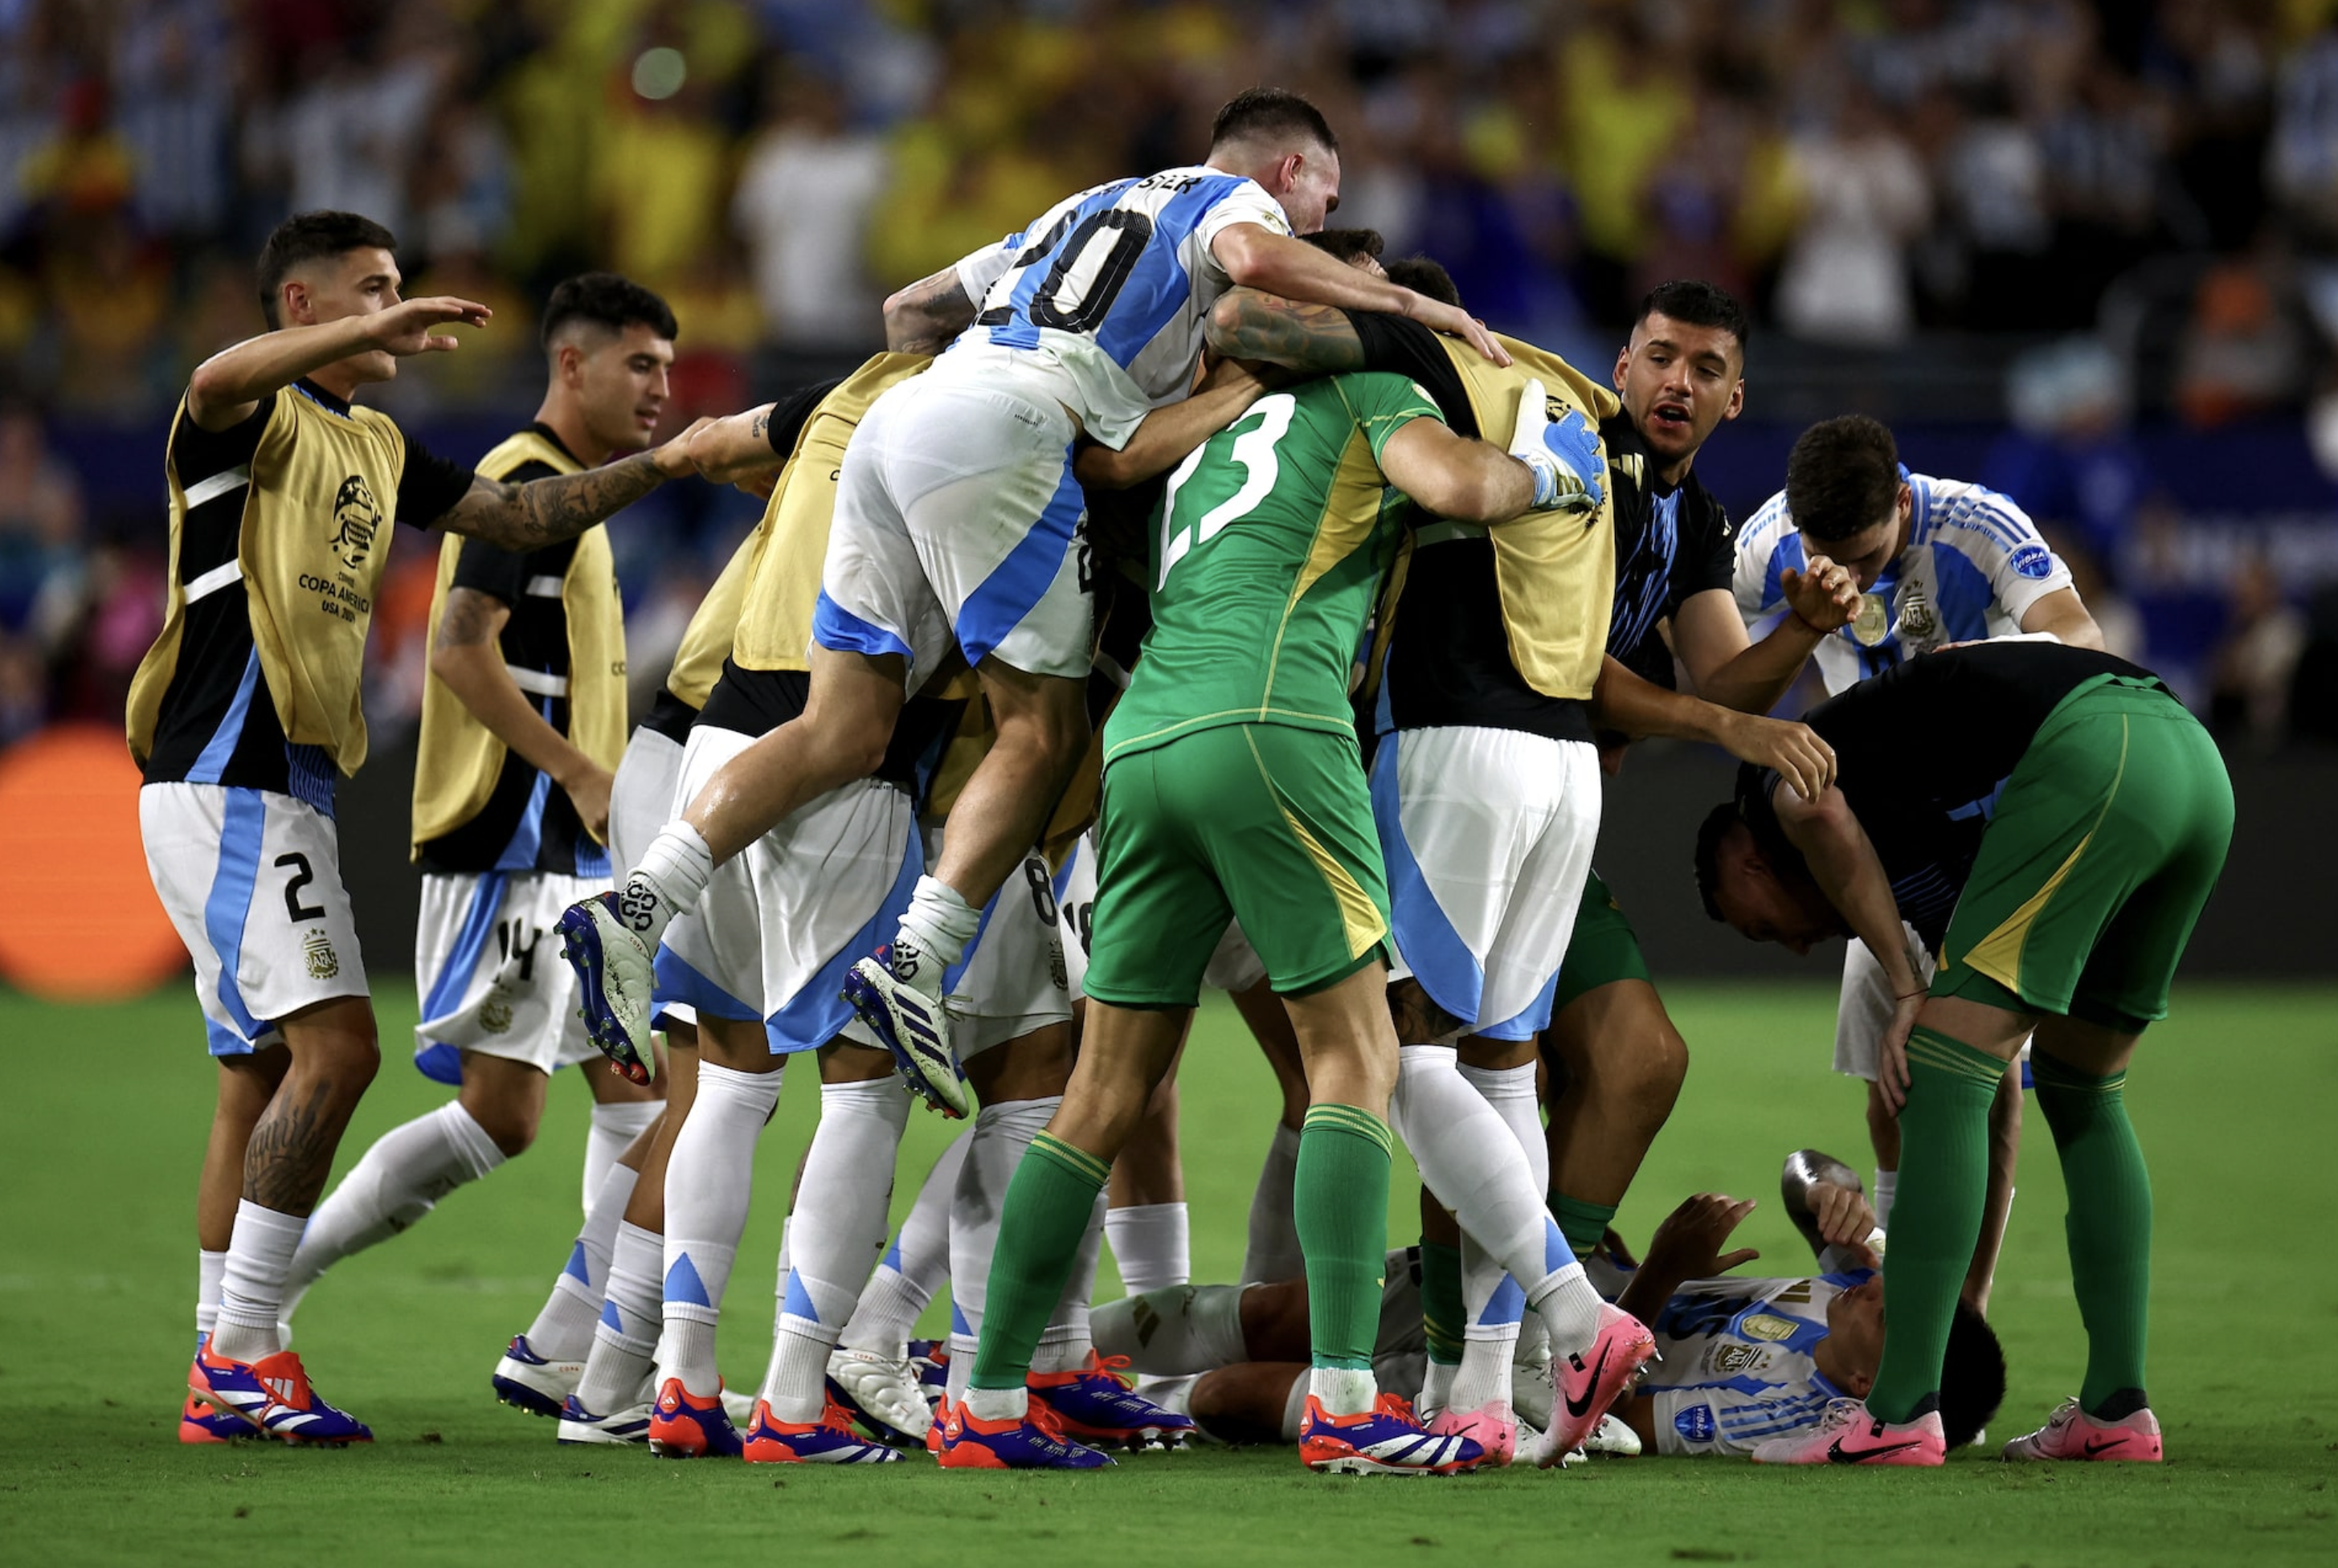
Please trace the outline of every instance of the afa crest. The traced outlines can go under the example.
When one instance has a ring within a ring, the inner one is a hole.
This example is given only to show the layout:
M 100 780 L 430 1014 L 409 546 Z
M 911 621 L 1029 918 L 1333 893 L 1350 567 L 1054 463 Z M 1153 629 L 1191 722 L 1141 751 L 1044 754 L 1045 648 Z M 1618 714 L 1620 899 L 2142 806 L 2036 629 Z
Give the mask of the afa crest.
M 339 972 L 338 956 L 327 935 L 321 930 L 311 930 L 303 941 L 303 954 L 308 975 L 311 979 L 325 980 L 334 978 Z

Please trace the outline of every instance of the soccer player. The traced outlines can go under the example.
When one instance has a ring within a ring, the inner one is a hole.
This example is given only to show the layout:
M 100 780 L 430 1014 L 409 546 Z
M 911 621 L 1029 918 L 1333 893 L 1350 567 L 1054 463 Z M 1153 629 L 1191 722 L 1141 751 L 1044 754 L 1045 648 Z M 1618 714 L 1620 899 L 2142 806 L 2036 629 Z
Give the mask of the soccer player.
M 997 741 L 968 785 L 934 872 L 920 878 L 881 956 L 854 965 L 855 1004 L 928 1100 L 955 1115 L 969 1108 L 937 983 L 976 934 L 980 910 L 1027 853 L 1090 738 L 1083 695 L 1090 661 L 1090 609 L 1075 535 L 1083 507 L 1071 466 L 1077 436 L 1121 448 L 1154 402 L 1180 397 L 1193 382 L 1208 307 L 1231 284 L 1412 316 L 1504 355 L 1467 315 L 1342 264 L 1291 237 L 1320 228 L 1339 193 L 1338 142 L 1319 112 L 1294 93 L 1256 88 L 1223 106 L 1204 163 L 1106 184 L 1058 202 L 1027 230 L 893 297 L 888 328 L 933 350 L 956 338 L 932 371 L 871 410 L 843 464 L 802 716 L 731 761 L 609 900 L 585 906 L 575 936 L 588 958 L 586 1009 L 617 1053 L 636 1049 L 644 1032 L 650 956 L 666 923 L 695 904 L 713 868 L 810 798 L 867 774 L 885 753 L 902 707 L 955 652 L 975 670 L 997 728 Z
M 670 444 L 594 470 L 511 485 L 440 459 L 351 397 L 364 385 L 393 377 L 400 358 L 456 348 L 442 323 L 486 323 L 486 308 L 449 297 L 401 301 L 392 235 L 363 216 L 319 211 L 280 223 L 262 248 L 257 275 L 268 330 L 199 365 L 177 413 L 166 457 L 172 563 L 163 629 L 137 671 L 127 707 L 127 739 L 142 772 L 141 830 L 157 892 L 192 957 L 220 1087 L 199 1192 L 199 1343 L 181 1436 L 202 1441 L 223 1413 L 278 1437 L 322 1444 L 368 1440 L 367 1426 L 320 1399 L 277 1328 L 287 1271 L 349 1115 L 379 1063 L 376 1030 L 337 856 L 333 775 L 354 772 L 367 754 L 359 682 L 364 638 L 388 551 L 379 533 L 394 522 L 446 529 L 520 551 L 573 537 L 690 466 L 685 448 Z
M 1920 653 L 1957 642 L 2018 634 L 2101 650 L 2104 642 L 2064 565 L 2014 501 L 1975 484 L 1909 473 L 1888 427 L 1862 416 L 1846 416 L 1811 426 L 1790 452 L 1785 488 L 1764 503 L 1739 536 L 1734 589 L 1738 609 L 1749 626 L 1777 616 L 1783 633 L 1806 612 L 1781 603 L 1793 572 L 1822 554 L 1852 573 L 1860 596 L 1852 620 L 1815 637 L 1817 667 L 1830 694 Z M 1873 957 L 1854 943 L 1846 955 L 1834 1054 L 1836 1071 L 1867 1081 L 1869 1124 L 1877 1163 L 1873 1200 L 1888 1223 L 1896 1189 L 1900 1132 L 1878 1079 L 1876 1040 L 1892 1014 L 1894 1000 Z M 1968 1279 L 1968 1298 L 1984 1306 L 2009 1205 L 2021 1109 L 2018 1082 L 2009 1077 L 1992 1112 L 1995 1152 L 1987 1218 Z
M 2065 1171 L 2073 1284 L 2090 1346 L 2083 1387 L 2041 1430 L 2007 1445 L 2008 1458 L 2158 1459 L 2161 1437 L 2144 1386 L 2150 1209 L 2148 1181 L 2121 1094 L 2127 1063 L 2146 1024 L 2165 1016 L 2172 973 L 2222 867 L 2234 822 L 2232 789 L 2208 735 L 2155 676 L 2105 653 L 2048 642 L 1988 642 L 1930 653 L 1855 686 L 1808 715 L 1841 759 L 1837 784 L 1811 802 L 1750 766 L 1741 771 L 1736 801 L 1716 808 L 1697 836 L 1696 871 L 1708 912 L 1750 937 L 1803 950 L 1828 935 L 1856 935 L 1879 962 L 1898 1001 L 1880 1049 L 1879 1087 L 1901 1122 L 1903 1156 L 1885 1290 L 1892 1338 L 1864 1404 L 1839 1406 L 1816 1434 L 1756 1450 L 1763 1462 L 1939 1465 L 1946 1445 L 1939 1403 L 1942 1348 L 1981 1225 L 1987 1183 L 1989 1105 L 2023 1040 L 2033 1034 L 2034 1083 Z M 1929 986 L 1920 981 L 1901 926 L 1919 932 L 1940 965 Z
M 608 883 L 610 791 L 626 729 L 623 612 L 606 529 L 597 525 L 569 540 L 523 554 L 451 535 L 444 542 L 429 619 L 433 645 L 416 766 L 412 852 L 424 871 L 415 965 L 422 1015 L 416 1032 L 416 1064 L 427 1076 L 458 1087 L 457 1099 L 378 1138 L 312 1215 L 287 1279 L 286 1321 L 309 1287 L 338 1260 L 409 1230 L 447 1195 L 526 1151 L 535 1139 L 553 1072 L 582 1064 L 594 1102 L 584 1177 L 588 1223 L 572 1255 L 584 1276 L 528 1334 L 515 1338 L 494 1377 L 500 1396 L 540 1415 L 557 1415 L 590 1347 L 614 1234 L 634 1181 L 631 1168 L 604 1191 L 619 1159 L 658 1113 L 654 1095 L 604 1068 L 577 1015 L 572 974 L 541 941 L 565 906 Z M 476 471 L 509 484 L 584 471 L 649 441 L 664 405 L 677 324 L 663 299 L 615 274 L 588 273 L 562 281 L 548 297 L 541 330 L 549 379 L 535 421 L 486 454 Z
M 1386 883 L 1374 841 L 1348 701 L 1349 674 L 1369 607 L 1403 526 L 1383 492 L 1394 486 L 1429 514 L 1485 524 L 1597 505 L 1590 426 L 1577 411 L 1553 426 L 1539 382 L 1513 394 L 1514 458 L 1449 431 L 1432 402 L 1401 377 L 1347 376 L 1266 397 L 1180 468 L 1166 501 L 1151 572 L 1153 627 L 1127 691 L 1107 724 L 1084 1048 L 1064 1105 L 1017 1171 L 989 1277 L 990 1312 L 968 1395 L 942 1416 L 943 1464 L 1094 1465 L 1101 1455 L 1054 1453 L 1027 1415 L 1024 1381 L 1044 1312 L 1058 1293 L 1093 1199 L 1175 1053 L 1203 973 L 1231 915 L 1251 936 L 1299 1035 L 1313 1099 L 1298 1157 L 1296 1210 L 1316 1311 L 1307 1461 L 1314 1469 L 1451 1473 L 1484 1457 L 1472 1441 L 1429 1436 L 1401 1401 L 1379 1399 L 1369 1365 L 1391 1140 L 1384 1120 L 1396 1054 L 1385 1005 Z

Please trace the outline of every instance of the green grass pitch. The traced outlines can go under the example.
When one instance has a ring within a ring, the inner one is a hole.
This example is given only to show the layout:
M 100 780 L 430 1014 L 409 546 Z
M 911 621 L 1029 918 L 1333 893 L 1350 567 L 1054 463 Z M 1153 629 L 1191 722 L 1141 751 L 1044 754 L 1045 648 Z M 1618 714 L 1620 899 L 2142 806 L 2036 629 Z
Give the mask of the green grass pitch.
M 558 1084 L 539 1146 L 404 1236 L 329 1275 L 301 1312 L 300 1346 L 329 1395 L 370 1420 L 380 1441 L 346 1453 L 178 1446 L 174 1427 L 195 1295 L 192 1197 L 212 1088 L 192 1001 L 181 988 L 121 1005 L 57 1008 L 0 994 L 0 1035 L 9 1043 L 14 1186 L 0 1238 L 0 1561 L 29 1562 L 930 1562 L 1336 1563 L 1947 1562 L 2001 1564 L 2338 1561 L 2338 1269 L 2327 1237 L 2329 1114 L 2338 1101 L 2338 992 L 2190 985 L 2147 1043 L 2128 1092 L 2158 1191 L 2152 1390 L 2172 1456 L 2160 1469 L 2010 1468 L 1962 1454 L 1944 1473 L 1769 1473 L 1732 1462 L 1619 1461 L 1430 1483 L 1312 1478 L 1285 1449 L 1142 1455 L 1090 1477 L 942 1475 L 920 1459 L 887 1470 L 804 1474 L 555 1446 L 551 1426 L 492 1403 L 486 1376 L 506 1337 L 526 1324 L 565 1257 L 576 1220 L 584 1096 L 580 1082 Z M 1714 1189 L 1763 1199 L 1740 1236 L 1782 1272 L 1808 1263 L 1777 1202 L 1774 1173 L 1786 1150 L 1812 1142 L 1867 1166 L 1858 1092 L 1826 1071 L 1832 983 L 1789 987 L 1675 987 L 1669 999 L 1694 1055 L 1688 1087 L 1618 1223 L 1636 1242 L 1681 1195 Z M 1229 1279 L 1272 1111 L 1270 1080 L 1229 1009 L 1207 1009 L 1187 1061 L 1183 1117 L 1197 1280 Z M 2050 1142 L 2034 1109 L 1994 1314 L 2012 1366 L 1999 1437 L 2022 1431 L 2078 1384 L 2083 1347 L 2063 1251 L 2060 1190 Z M 761 1153 L 761 1189 L 729 1297 L 722 1354 L 734 1384 L 758 1378 L 769 1342 L 771 1271 L 786 1190 L 816 1102 L 810 1071 L 795 1070 Z M 413 996 L 382 998 L 386 1063 L 342 1154 L 443 1096 L 405 1063 Z M 916 1117 L 894 1205 L 898 1218 L 944 1132 L 938 1120 Z M 1390 1200 L 1392 1239 L 1411 1235 L 1411 1177 L 1401 1170 Z

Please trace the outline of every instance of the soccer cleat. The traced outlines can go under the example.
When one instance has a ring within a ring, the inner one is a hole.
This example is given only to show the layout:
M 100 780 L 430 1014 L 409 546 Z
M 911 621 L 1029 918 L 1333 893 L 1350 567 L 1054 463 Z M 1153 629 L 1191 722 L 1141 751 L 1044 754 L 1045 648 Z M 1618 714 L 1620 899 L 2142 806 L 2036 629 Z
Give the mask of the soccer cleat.
M 1612 1305 L 1601 1306 L 1597 1336 L 1585 1351 L 1552 1358 L 1553 1398 L 1550 1424 L 1536 1446 L 1535 1464 L 1545 1468 L 1558 1465 L 1567 1454 L 1582 1446 L 1616 1396 L 1636 1379 L 1644 1365 L 1656 1354 L 1653 1338 L 1641 1321 Z
M 1105 1358 L 1092 1348 L 1086 1365 L 1071 1371 L 1026 1376 L 1032 1399 L 1051 1408 L 1064 1434 L 1085 1444 L 1136 1446 L 1150 1443 L 1175 1444 L 1191 1436 L 1197 1428 L 1190 1416 L 1163 1408 L 1133 1391 L 1119 1371 L 1129 1364 L 1126 1357 Z
M 1370 1412 L 1341 1416 L 1328 1415 L 1311 1392 L 1306 1399 L 1300 1435 L 1301 1455 L 1307 1469 L 1326 1474 L 1413 1475 L 1458 1474 L 1471 1471 L 1487 1462 L 1487 1455 L 1477 1442 L 1465 1436 L 1435 1433 L 1423 1426 L 1404 1398 L 1383 1391 Z
M 2117 1422 L 2103 1422 L 2085 1413 L 2075 1396 L 2061 1402 L 2042 1429 L 2007 1442 L 1999 1455 L 2006 1461 L 2055 1461 L 2160 1463 L 2164 1455 L 2160 1427 L 2149 1408 L 2141 1408 Z
M 221 1443 L 252 1438 L 260 1435 L 260 1430 L 241 1417 L 198 1397 L 190 1391 L 183 1404 L 179 1431 L 179 1442 L 189 1445 Z
M 317 1397 L 297 1353 L 283 1349 L 253 1362 L 238 1362 L 218 1356 L 206 1342 L 190 1370 L 190 1390 L 197 1398 L 238 1417 L 263 1434 L 291 1443 L 320 1446 L 338 1446 L 373 1440 L 369 1426 Z
M 494 1370 L 491 1385 L 498 1401 L 535 1416 L 557 1419 L 584 1374 L 583 1362 L 554 1362 L 537 1355 L 524 1334 L 515 1336 Z
M 1581 1447 L 1586 1455 L 1633 1457 L 1638 1456 L 1644 1452 L 1641 1437 L 1625 1422 L 1611 1413 L 1602 1416 L 1600 1423 Z
M 573 1394 L 568 1396 L 560 1414 L 556 1442 L 564 1446 L 631 1446 L 647 1443 L 653 1407 L 647 1402 L 623 1408 L 605 1416 L 594 1416 Z
M 604 892 L 569 906 L 556 920 L 564 958 L 577 974 L 581 1012 L 594 1044 L 631 1082 L 647 1085 L 656 1071 L 652 1035 L 654 951 L 627 925 L 616 893 Z
M 1750 1454 L 1754 1463 L 1767 1465 L 1851 1465 L 1936 1466 L 1945 1462 L 1946 1451 L 1944 1430 L 1938 1411 L 1930 1411 L 1911 1422 L 1892 1423 L 1871 1416 L 1861 1400 L 1842 1399 L 1832 1402 L 1816 1426 L 1758 1444 Z
M 826 1400 L 820 1417 L 808 1423 L 783 1423 L 772 1418 L 768 1403 L 759 1400 L 742 1443 L 742 1458 L 750 1464 L 801 1463 L 830 1465 L 860 1465 L 899 1461 L 901 1455 L 894 1448 L 865 1440 L 854 1430 L 852 1415 L 831 1396 Z
M 1024 1418 L 987 1421 L 970 1415 L 963 1402 L 952 1405 L 946 1401 L 927 1439 L 941 1467 L 989 1469 L 1091 1469 L 1113 1465 L 1116 1462 L 1107 1455 L 1067 1438 L 1046 1402 L 1033 1398 Z
M 1864 1193 L 1864 1186 L 1857 1172 L 1839 1160 L 1814 1149 L 1804 1149 L 1789 1155 L 1781 1171 L 1781 1195 L 1785 1213 L 1817 1257 L 1822 1258 L 1828 1244 L 1819 1231 L 1817 1217 L 1810 1211 L 1808 1197 L 1812 1186 L 1823 1182 Z
M 664 1379 L 650 1414 L 646 1436 L 652 1453 L 664 1458 L 740 1457 L 742 1446 L 719 1391 L 716 1396 L 702 1400 L 691 1395 L 677 1377 Z
M 1508 1403 L 1497 1399 L 1471 1411 L 1441 1410 L 1426 1428 L 1433 1434 L 1467 1437 L 1479 1446 L 1487 1466 L 1506 1466 L 1517 1461 L 1519 1425 Z
M 880 1440 L 899 1447 L 920 1447 L 933 1423 L 933 1413 L 919 1378 L 907 1357 L 885 1357 L 868 1351 L 840 1349 L 831 1353 L 826 1370 L 829 1396 L 853 1415 L 863 1428 Z
M 855 963 L 845 977 L 843 997 L 890 1052 L 908 1088 L 949 1119 L 963 1119 L 975 1110 L 973 1096 L 958 1057 L 949 1042 L 949 1023 L 945 1006 L 897 975 L 886 961 L 889 949 Z
M 911 1369 L 916 1373 L 929 1407 L 938 1406 L 946 1395 L 949 1356 L 947 1339 L 912 1339 L 908 1341 L 907 1351 Z

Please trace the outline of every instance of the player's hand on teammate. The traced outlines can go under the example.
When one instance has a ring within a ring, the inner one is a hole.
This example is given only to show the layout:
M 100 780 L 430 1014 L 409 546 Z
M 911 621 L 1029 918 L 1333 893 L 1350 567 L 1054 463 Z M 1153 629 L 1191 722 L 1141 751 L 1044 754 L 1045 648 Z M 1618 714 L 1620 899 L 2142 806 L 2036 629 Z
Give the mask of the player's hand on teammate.
M 669 479 L 685 477 L 697 472 L 697 465 L 690 450 L 693 437 L 699 432 L 715 422 L 711 416 L 701 416 L 683 430 L 651 451 L 650 456 L 659 473 Z
M 1879 1042 L 1877 1083 L 1888 1109 L 1896 1116 L 1904 1104 L 1910 1076 L 1906 1054 L 1907 1042 L 1926 998 L 1926 990 L 1917 989 L 1911 995 L 1901 996 L 1895 1001 L 1893 1016 Z
M 1758 1249 L 1740 1248 L 1724 1254 L 1720 1250 L 1746 1215 L 1757 1205 L 1755 1200 L 1736 1200 L 1722 1194 L 1698 1193 L 1683 1201 L 1658 1227 L 1652 1237 L 1641 1267 L 1665 1278 L 1698 1279 L 1716 1276 L 1759 1258 Z
M 1481 321 L 1469 315 L 1465 310 L 1408 289 L 1409 298 L 1405 315 L 1440 333 L 1462 338 L 1497 366 L 1508 368 L 1514 361 Z
M 1815 802 L 1836 778 L 1837 760 L 1833 750 L 1822 737 L 1802 722 L 1773 720 L 1757 714 L 1732 714 L 1723 731 L 1724 749 L 1741 760 L 1776 771 L 1804 800 Z
M 1521 390 L 1508 453 L 1528 466 L 1534 475 L 1534 495 L 1529 510 L 1595 511 L 1605 500 L 1606 463 L 1598 432 L 1581 410 L 1567 405 L 1560 419 L 1550 418 L 1550 403 L 1542 381 L 1529 378 Z
M 431 328 L 455 321 L 483 328 L 494 314 L 488 307 L 457 297 L 431 297 L 406 299 L 370 317 L 370 336 L 375 348 L 403 358 L 427 352 L 454 351 L 461 340 L 450 334 L 434 332 Z
M 1791 612 L 1812 630 L 1825 634 L 1839 629 L 1856 618 L 1861 594 L 1856 578 L 1849 570 L 1822 554 L 1811 556 L 1803 569 L 1785 568 L 1780 573 L 1780 591 Z
M 607 843 L 610 800 L 614 779 L 612 772 L 588 762 L 573 776 L 557 780 L 575 808 L 579 820 L 597 842 Z
M 1877 1229 L 1876 1217 L 1864 1194 L 1855 1189 L 1826 1181 L 1812 1182 L 1806 1192 L 1806 1205 L 1817 1223 L 1820 1237 L 1829 1244 L 1845 1248 L 1863 1247 L 1869 1236 Z

